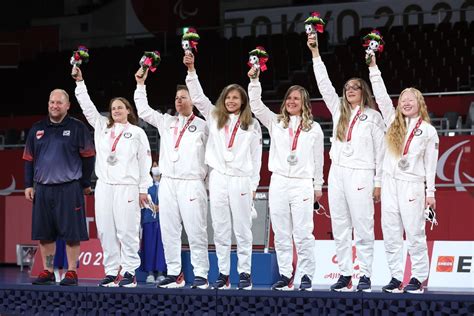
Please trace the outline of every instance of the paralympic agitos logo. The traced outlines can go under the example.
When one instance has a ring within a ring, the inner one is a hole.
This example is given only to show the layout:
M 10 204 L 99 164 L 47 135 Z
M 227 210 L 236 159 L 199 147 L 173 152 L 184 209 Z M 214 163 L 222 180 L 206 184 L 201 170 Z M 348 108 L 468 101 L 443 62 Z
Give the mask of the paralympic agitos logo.
M 461 162 L 463 154 L 469 152 L 468 150 L 471 150 L 471 146 L 464 146 L 471 141 L 469 140 L 464 140 L 452 146 L 447 150 L 440 156 L 438 161 L 436 174 L 439 179 L 446 182 L 453 182 L 456 191 L 467 191 L 466 184 L 470 184 L 474 183 L 474 177 L 461 170 Z M 452 179 L 448 178 L 445 173 L 445 168 L 448 160 L 451 160 L 450 157 L 453 153 L 458 153 L 455 161 Z M 468 180 L 463 182 L 463 179 Z

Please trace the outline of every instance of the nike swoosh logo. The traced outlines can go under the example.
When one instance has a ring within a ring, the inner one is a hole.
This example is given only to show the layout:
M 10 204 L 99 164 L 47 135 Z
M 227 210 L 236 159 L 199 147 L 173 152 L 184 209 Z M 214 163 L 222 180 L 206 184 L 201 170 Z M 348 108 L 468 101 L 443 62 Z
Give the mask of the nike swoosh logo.
M 133 202 L 133 200 L 128 200 L 128 204 L 129 203 Z
M 191 202 L 197 199 L 198 198 L 190 198 L 189 201 L 191 201 Z
M 412 202 L 416 200 L 417 199 L 409 199 L 409 202 Z
M 244 196 L 248 194 L 249 193 L 242 193 L 239 195 Z
M 305 201 L 309 200 L 309 198 L 304 198 L 303 201 Z
M 76 207 L 75 210 L 77 211 L 81 209 L 81 207 Z
M 359 191 L 364 189 L 366 187 L 361 187 L 360 189 L 358 186 L 357 190 Z

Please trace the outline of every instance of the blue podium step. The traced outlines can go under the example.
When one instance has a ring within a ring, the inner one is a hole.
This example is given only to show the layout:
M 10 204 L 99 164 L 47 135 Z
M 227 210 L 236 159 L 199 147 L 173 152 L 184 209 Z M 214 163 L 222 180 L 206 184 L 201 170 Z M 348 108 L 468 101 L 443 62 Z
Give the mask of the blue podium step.
M 251 275 L 253 284 L 259 286 L 266 286 L 270 287 L 273 283 L 277 281 L 279 277 L 277 261 L 275 252 L 264 253 L 262 252 L 253 252 L 252 257 L 252 268 Z M 182 267 L 185 277 L 186 283 L 192 283 L 194 276 L 193 270 L 190 259 L 190 251 L 183 251 L 181 256 L 182 260 Z M 217 261 L 217 257 L 215 251 L 209 251 L 209 258 L 210 266 L 208 278 L 211 285 L 217 278 L 219 273 Z M 239 282 L 239 276 L 237 270 L 237 256 L 236 251 L 231 251 L 231 268 L 230 279 L 233 287 Z M 148 273 L 143 271 L 137 270 L 136 274 L 138 282 L 144 282 Z

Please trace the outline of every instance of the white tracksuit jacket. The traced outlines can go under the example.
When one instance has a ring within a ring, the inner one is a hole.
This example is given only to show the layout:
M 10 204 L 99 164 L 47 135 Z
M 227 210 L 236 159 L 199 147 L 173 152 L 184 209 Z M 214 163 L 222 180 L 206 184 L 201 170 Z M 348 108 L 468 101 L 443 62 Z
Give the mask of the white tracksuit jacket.
M 372 272 L 374 233 L 374 210 L 373 193 L 374 187 L 381 187 L 381 172 L 383 156 L 383 148 L 384 126 L 380 113 L 370 108 L 365 108 L 353 127 L 351 143 L 354 153 L 350 156 L 346 156 L 343 152 L 346 143 L 337 139 L 336 134 L 337 126 L 340 116 L 341 101 L 330 81 L 326 68 L 320 57 L 313 59 L 313 68 L 319 90 L 332 116 L 333 126 L 333 135 L 331 139 L 332 144 L 330 152 L 331 164 L 328 182 L 328 194 L 333 234 L 336 245 L 336 252 L 340 273 L 345 276 L 353 275 L 352 246 L 352 229 L 354 229 L 354 236 L 356 247 L 356 254 L 359 260 L 360 274 L 370 277 Z M 349 122 L 355 117 L 359 107 L 352 110 Z
M 148 103 L 145 85 L 137 85 L 134 98 L 139 117 L 157 128 L 160 134 L 160 169 L 162 173 L 159 192 L 160 208 L 159 216 L 166 263 L 167 263 L 168 275 L 178 275 L 181 271 L 181 236 L 183 224 L 187 234 L 191 255 L 191 262 L 194 268 L 194 275 L 207 279 L 209 267 L 207 225 L 207 195 L 204 180 L 207 175 L 207 167 L 204 163 L 205 146 L 208 136 L 208 128 L 206 122 L 198 117 L 195 117 L 183 135 L 177 151 L 180 157 L 175 161 L 171 160 L 179 134 L 190 117 L 174 116 L 159 113 L 151 108 Z
M 95 166 L 95 172 L 98 178 L 95 190 L 95 212 L 98 234 L 102 245 L 104 256 L 103 262 L 106 275 L 116 275 L 120 272 L 123 276 L 126 271 L 133 275 L 140 264 L 140 259 L 138 252 L 140 247 L 139 240 L 140 216 L 139 193 L 147 193 L 148 187 L 152 185 L 152 179 L 149 173 L 151 166 L 151 155 L 149 142 L 146 134 L 140 127 L 130 124 L 114 124 L 111 128 L 107 127 L 108 121 L 107 117 L 100 115 L 89 96 L 84 81 L 79 81 L 75 90 L 76 97 L 85 116 L 89 123 L 94 129 L 94 138 L 97 155 Z M 117 162 L 114 166 L 107 163 L 107 159 L 110 154 L 114 140 L 113 135 L 118 136 L 123 130 L 123 133 L 116 145 L 116 152 Z
M 429 261 L 426 241 L 424 212 L 425 204 L 425 197 L 435 197 L 435 179 L 438 154 L 439 138 L 435 128 L 424 120 L 419 127 L 419 132 L 415 133 L 406 156 L 409 166 L 405 172 L 398 167 L 399 158 L 387 148 L 385 152 L 383 167 L 382 192 L 382 227 L 387 258 L 392 277 L 403 281 L 403 232 L 405 232 L 408 243 L 408 249 L 412 263 L 412 276 L 422 282 L 427 279 L 429 272 Z M 380 71 L 377 66 L 369 67 L 370 77 L 375 97 L 383 116 L 385 123 L 389 127 L 395 119 L 395 110 L 392 101 L 387 92 Z M 407 132 L 405 144 L 419 117 L 410 119 L 405 117 L 407 125 Z
M 282 123 L 278 121 L 277 114 L 273 113 L 261 100 L 261 86 L 258 79 L 252 79 L 248 86 L 248 90 L 252 112 L 269 131 L 271 140 L 268 168 L 272 173 L 269 192 L 269 204 L 276 251 L 280 274 L 291 278 L 294 272 L 292 267 L 293 257 L 293 240 L 295 244 L 298 256 L 298 267 L 303 275 L 307 275 L 312 279 L 315 268 L 313 225 L 314 191 L 322 189 L 323 181 L 324 146 L 324 136 L 319 123 L 313 122 L 311 129 L 307 131 L 302 130 L 297 143 L 296 154 L 298 160 L 295 165 L 290 165 L 287 160 L 291 152 L 292 142 L 289 133 L 290 128 L 284 128 Z M 290 116 L 290 126 L 295 132 L 300 123 L 300 117 Z
M 210 133 L 206 149 L 205 161 L 212 170 L 210 174 L 209 184 L 211 217 L 214 231 L 214 240 L 220 273 L 230 275 L 230 257 L 232 226 L 237 243 L 238 273 L 251 273 L 252 241 L 252 233 L 251 229 L 252 223 L 251 215 L 252 193 L 257 190 L 260 176 L 262 149 L 262 135 L 260 125 L 255 118 L 247 130 L 239 128 L 235 136 L 231 151 L 234 157 L 232 161 L 226 161 L 224 157 L 233 130 L 238 118 L 236 115 L 231 114 L 227 124 L 229 133 L 225 133 L 225 128 L 218 129 L 217 121 L 213 114 L 214 107 L 210 101 L 205 95 L 199 82 L 196 72 L 188 72 L 186 83 L 193 103 L 203 115 L 208 123 Z

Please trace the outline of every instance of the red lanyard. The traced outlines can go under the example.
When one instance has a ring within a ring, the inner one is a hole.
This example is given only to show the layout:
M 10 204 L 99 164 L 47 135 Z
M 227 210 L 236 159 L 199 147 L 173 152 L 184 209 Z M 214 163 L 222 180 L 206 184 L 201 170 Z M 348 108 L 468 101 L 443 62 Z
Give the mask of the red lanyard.
M 180 132 L 177 140 L 176 141 L 174 148 L 176 150 L 179 148 L 180 142 L 186 130 L 194 119 L 195 118 L 195 114 L 193 113 L 188 120 Z M 177 128 L 176 126 L 175 131 L 175 135 L 176 137 Z M 179 119 L 178 120 L 179 122 Z
M 302 128 L 302 123 L 301 121 L 297 129 L 296 133 L 293 138 L 291 150 L 292 152 L 296 150 L 299 136 L 301 132 Z M 291 138 L 293 135 L 293 129 L 291 128 L 289 128 L 289 133 Z
M 240 116 L 236 123 L 234 127 L 228 144 L 227 148 L 230 149 L 234 146 L 233 145 L 235 138 L 237 132 L 239 127 L 240 127 Z M 229 128 L 226 124 L 225 129 L 226 134 L 228 134 L 228 130 Z
M 409 137 L 406 143 L 404 148 L 403 155 L 406 155 L 408 152 L 411 142 L 412 141 L 415 134 L 415 132 L 419 127 L 421 125 L 422 121 L 421 117 L 420 117 L 417 122 L 415 126 L 411 132 Z
M 352 133 L 353 128 L 355 124 L 361 113 L 361 110 L 360 107 L 357 113 L 352 121 L 350 126 L 348 132 L 347 136 L 346 141 L 349 142 L 351 141 Z
M 128 123 L 127 125 L 115 139 L 112 146 L 111 151 L 111 152 L 115 152 L 116 151 L 116 147 L 122 135 L 125 131 L 126 130 L 128 129 Z M 114 132 L 112 130 L 111 135 L 113 137 Z

